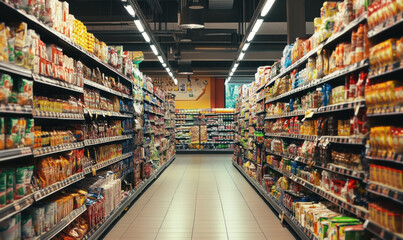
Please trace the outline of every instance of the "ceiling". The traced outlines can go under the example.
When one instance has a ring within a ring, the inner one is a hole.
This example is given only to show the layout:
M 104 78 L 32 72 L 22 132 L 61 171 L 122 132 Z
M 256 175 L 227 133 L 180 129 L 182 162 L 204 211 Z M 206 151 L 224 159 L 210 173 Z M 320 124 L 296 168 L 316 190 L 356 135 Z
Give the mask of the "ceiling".
M 169 60 L 174 72 L 178 69 L 177 59 L 180 55 L 180 60 L 191 60 L 195 76 L 223 78 L 227 76 L 249 22 L 260 0 L 206 0 L 206 7 L 203 13 L 205 24 L 205 28 L 201 30 L 183 30 L 178 27 L 178 9 L 180 5 L 180 0 L 137 0 L 151 28 L 156 39 Z M 71 14 L 72 13 L 87 26 L 87 30 L 109 45 L 123 45 L 125 50 L 138 51 L 143 51 L 145 60 L 140 65 L 140 71 L 152 77 L 167 77 L 167 73 L 142 37 L 134 24 L 133 19 L 124 8 L 121 0 L 69 0 Z M 276 0 L 265 21 L 254 39 L 234 76 L 240 78 L 253 78 L 257 67 L 271 64 L 279 59 L 287 42 L 287 31 L 286 0 Z M 309 37 L 313 32 L 313 19 L 320 15 L 320 8 L 325 0 L 305 0 L 305 6 L 306 32 Z M 180 41 L 186 35 L 191 37 L 192 42 L 184 43 Z

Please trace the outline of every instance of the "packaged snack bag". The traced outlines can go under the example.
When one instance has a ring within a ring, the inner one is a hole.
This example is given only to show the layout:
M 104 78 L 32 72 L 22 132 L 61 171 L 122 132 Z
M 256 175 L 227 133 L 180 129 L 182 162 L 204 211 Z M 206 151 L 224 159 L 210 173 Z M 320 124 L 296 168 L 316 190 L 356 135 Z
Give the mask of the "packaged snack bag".
M 14 62 L 15 60 L 15 52 L 14 54 L 15 48 L 14 49 L 15 41 L 15 28 L 9 29 L 7 26 L 6 31 L 7 36 L 8 54 L 8 61 L 10 62 Z
M 7 173 L 6 169 L 0 169 L 0 207 L 4 207 L 6 204 L 6 193 L 7 177 Z
M 6 170 L 7 177 L 6 190 L 6 200 L 7 204 L 12 203 L 14 199 L 14 193 L 15 177 L 15 173 L 14 169 L 11 168 Z
M 33 240 L 35 236 L 35 233 L 33 224 L 32 213 L 30 212 L 24 212 L 26 213 L 22 214 L 21 225 L 21 231 L 22 239 L 27 240 Z
M 10 75 L 0 73 L 0 103 L 8 103 L 12 90 L 13 86 L 13 80 Z
M 26 194 L 30 194 L 32 192 L 31 187 L 31 180 L 33 175 L 34 167 L 32 164 L 31 166 L 24 167 L 26 168 L 26 169 L 24 182 Z
M 37 208 L 33 208 L 32 214 L 32 218 L 33 222 L 34 230 L 36 236 L 40 236 L 44 231 L 44 208 L 42 207 L 35 207 Z
M 0 150 L 4 149 L 5 145 L 4 140 L 5 142 L 5 125 L 4 127 L 5 122 L 4 117 L 0 117 Z
M 19 220 L 21 216 L 22 215 L 18 214 L 16 215 L 11 217 L 7 219 L 0 223 L 0 239 L 5 240 L 13 240 L 20 239 L 20 229 L 18 225 L 20 222 Z
M 23 22 L 22 21 L 16 30 L 15 47 L 15 53 L 16 61 L 15 61 L 17 65 L 23 65 L 24 63 L 24 55 L 23 51 L 25 46 L 25 41 L 27 34 L 27 24 Z
M 8 149 L 17 148 L 21 143 L 21 139 L 22 135 L 20 130 L 21 126 L 18 124 L 20 124 L 19 119 L 15 118 L 7 118 L 6 121 L 5 128 L 6 138 L 5 143 L 6 141 L 6 149 Z M 25 132 L 25 128 L 24 126 L 24 130 Z
M 32 105 L 33 91 L 33 82 L 29 80 L 23 79 L 20 80 L 18 84 L 17 98 L 18 104 L 22 106 L 27 105 Z
M 27 125 L 25 129 L 24 142 L 25 140 L 25 146 L 32 146 L 34 142 L 34 120 L 32 119 L 27 119 Z
M 19 199 L 24 197 L 26 194 L 25 184 L 25 180 L 26 168 L 24 167 L 18 167 L 17 169 L 16 167 L 15 180 L 15 199 Z
M 5 23 L 0 23 L 0 61 L 4 61 L 7 62 L 8 60 L 8 55 L 7 36 Z

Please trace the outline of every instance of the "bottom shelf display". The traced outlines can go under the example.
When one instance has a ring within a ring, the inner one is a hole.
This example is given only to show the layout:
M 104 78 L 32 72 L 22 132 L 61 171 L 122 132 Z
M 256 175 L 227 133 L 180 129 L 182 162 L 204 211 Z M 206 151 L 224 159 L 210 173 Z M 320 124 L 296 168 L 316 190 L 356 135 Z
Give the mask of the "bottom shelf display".
M 107 214 L 107 216 L 101 219 L 94 219 L 97 221 L 96 224 L 92 225 L 89 222 L 90 228 L 86 235 L 82 238 L 86 240 L 89 239 L 99 239 L 105 232 L 109 227 L 123 212 L 127 210 L 127 208 L 149 185 L 153 183 L 153 180 L 157 178 L 175 159 L 177 157 L 174 155 L 166 162 L 153 172 L 150 177 L 145 180 L 135 188 L 126 195 L 124 199 L 120 201 L 120 203 L 116 205 L 116 207 Z
M 278 212 L 280 221 L 286 221 L 289 225 L 301 239 L 355 239 L 359 240 L 368 239 L 367 233 L 365 230 L 365 225 L 360 219 L 348 216 L 348 211 L 344 214 L 340 213 L 341 209 L 333 203 L 321 200 L 315 196 L 310 196 L 303 194 L 303 191 L 281 190 L 289 188 L 281 185 L 287 185 L 286 177 L 281 177 L 276 181 L 268 175 L 263 177 L 261 174 L 253 174 L 255 169 L 250 169 L 246 164 L 242 167 L 233 160 L 233 164 L 240 172 L 269 204 Z M 343 235 L 344 238 L 336 238 Z M 393 239 L 391 238 L 382 238 L 385 239 Z
M 264 189 L 262 185 L 258 183 L 255 179 L 249 176 L 242 167 L 237 164 L 238 163 L 233 162 L 233 166 L 242 174 L 257 191 L 274 209 L 279 215 L 280 219 L 280 221 L 284 221 L 285 220 L 289 225 L 301 239 L 307 240 L 308 239 L 317 239 L 312 233 L 305 228 L 300 225 L 288 212 L 289 211 L 284 211 L 284 207 L 276 200 Z

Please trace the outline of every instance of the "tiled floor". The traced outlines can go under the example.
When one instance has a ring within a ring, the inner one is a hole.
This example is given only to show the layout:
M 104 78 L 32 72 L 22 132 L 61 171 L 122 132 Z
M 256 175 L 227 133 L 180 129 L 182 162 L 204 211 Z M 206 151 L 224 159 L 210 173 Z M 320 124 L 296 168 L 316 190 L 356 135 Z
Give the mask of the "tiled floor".
M 237 240 L 246 239 L 258 240 L 262 239 L 277 240 L 283 240 L 296 239 L 289 231 L 281 225 L 278 219 L 265 203 L 237 170 L 232 166 L 231 155 L 188 155 L 177 155 L 176 159 L 139 199 L 133 205 L 108 234 L 105 239 L 110 240 L 120 239 L 129 240 L 139 239 L 143 240 L 154 239 L 180 240 L 185 239 L 199 240 L 204 239 L 208 240 L 223 239 Z

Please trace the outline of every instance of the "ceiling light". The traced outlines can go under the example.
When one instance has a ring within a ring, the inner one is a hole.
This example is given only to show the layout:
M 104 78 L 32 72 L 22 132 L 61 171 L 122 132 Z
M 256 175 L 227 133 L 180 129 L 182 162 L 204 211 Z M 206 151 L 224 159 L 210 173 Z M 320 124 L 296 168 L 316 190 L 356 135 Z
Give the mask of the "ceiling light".
M 233 71 L 235 74 L 236 68 L 237 67 L 233 67 L 232 69 L 232 73 Z
M 266 0 L 266 2 L 262 10 L 261 15 L 263 17 L 265 17 L 271 8 L 274 3 L 275 0 Z
M 204 3 L 203 5 L 202 0 L 193 0 L 188 3 L 189 5 L 189 9 L 204 9 Z
M 124 7 L 129 14 L 133 17 L 135 16 L 135 12 L 133 8 L 130 4 L 126 4 L 125 6 L 124 4 Z
M 163 65 L 164 69 L 167 65 L 164 63 L 162 63 L 162 67 Z
M 178 83 L 178 82 L 176 78 L 173 79 L 173 80 L 176 86 Z
M 244 52 L 241 52 L 238 58 L 238 61 L 240 61 L 244 58 L 245 54 Z
M 150 42 L 150 38 L 147 33 L 148 32 L 143 32 L 142 34 L 144 39 L 145 39 L 146 42 Z
M 232 77 L 228 77 L 226 81 L 225 80 L 225 85 L 228 84 L 231 78 Z
M 235 70 L 239 65 L 239 63 L 236 63 L 234 66 Z
M 230 71 L 229 76 L 232 76 L 233 74 L 233 72 L 231 72 Z
M 158 60 L 163 64 L 164 64 L 164 61 L 162 57 L 161 56 L 157 56 Z
M 191 61 L 185 60 L 182 60 L 178 61 L 178 74 L 186 75 L 190 75 L 193 74 L 193 70 L 191 65 Z
M 156 45 L 150 45 L 151 48 L 153 52 L 157 57 L 158 55 L 158 51 L 156 47 L 154 46 Z
M 198 9 L 191 9 L 184 7 L 183 7 L 179 18 L 178 18 L 180 27 L 190 29 L 196 29 L 205 28 L 202 14 L 202 10 Z
M 170 72 L 168 73 L 171 78 L 173 77 L 173 76 L 172 72 Z
M 165 69 L 169 74 L 170 70 L 167 66 Z
M 252 32 L 257 32 L 261 26 L 264 20 L 262 19 L 258 19 L 255 24 L 253 28 L 252 27 Z
M 257 32 L 250 32 L 247 38 L 247 41 L 250 42 L 252 41 L 256 33 Z
M 134 20 L 134 22 L 136 26 L 139 31 L 140 32 L 144 32 L 144 29 L 142 25 L 140 20 Z
M 245 43 L 242 49 L 242 51 L 245 51 L 249 48 L 250 44 L 251 43 Z

